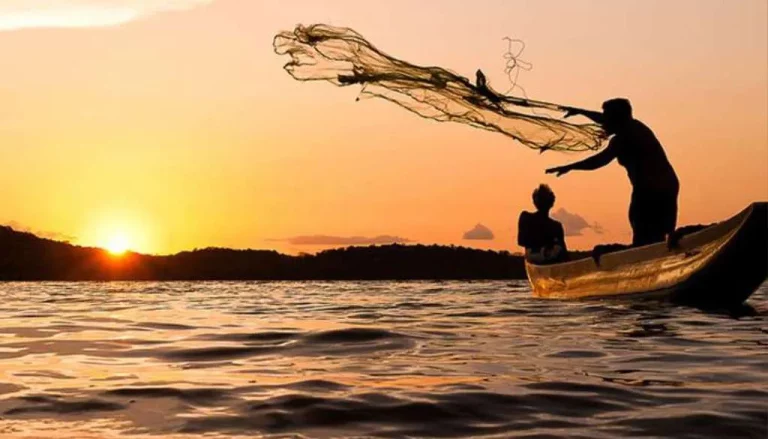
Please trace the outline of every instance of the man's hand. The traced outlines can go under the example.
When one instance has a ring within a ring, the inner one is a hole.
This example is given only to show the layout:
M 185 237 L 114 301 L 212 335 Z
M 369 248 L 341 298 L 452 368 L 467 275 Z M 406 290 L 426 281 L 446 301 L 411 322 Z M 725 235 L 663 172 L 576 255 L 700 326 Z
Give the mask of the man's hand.
M 567 118 L 581 114 L 580 110 L 578 108 L 566 107 L 565 106 L 566 111 L 565 116 L 564 114 L 563 118 Z
M 552 168 L 546 170 L 545 173 L 550 174 L 554 173 L 558 177 L 559 177 L 571 171 L 572 170 L 569 165 L 565 165 L 565 166 L 556 167 Z

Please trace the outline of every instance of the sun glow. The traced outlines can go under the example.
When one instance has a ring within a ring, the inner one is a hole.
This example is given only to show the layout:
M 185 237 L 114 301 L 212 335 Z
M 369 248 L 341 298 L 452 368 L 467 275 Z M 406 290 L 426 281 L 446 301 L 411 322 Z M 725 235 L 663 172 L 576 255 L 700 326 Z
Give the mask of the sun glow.
M 104 248 L 112 254 L 115 255 L 121 255 L 128 251 L 131 246 L 130 241 L 126 235 L 122 233 L 116 233 L 110 237 L 108 241 L 105 243 Z
M 96 247 L 101 248 L 116 256 L 129 252 L 146 253 L 155 251 L 157 240 L 156 236 L 153 232 L 153 218 L 145 215 L 142 208 L 132 206 L 126 207 L 104 206 L 89 212 L 89 220 L 83 223 L 77 244 L 89 247 Z

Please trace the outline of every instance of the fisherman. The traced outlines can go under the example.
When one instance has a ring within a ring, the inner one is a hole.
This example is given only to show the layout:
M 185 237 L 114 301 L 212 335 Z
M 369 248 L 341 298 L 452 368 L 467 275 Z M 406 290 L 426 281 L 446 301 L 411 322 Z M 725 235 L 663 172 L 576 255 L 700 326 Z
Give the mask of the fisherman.
M 602 113 L 569 107 L 565 117 L 583 115 L 601 125 L 607 134 L 613 136 L 604 150 L 582 161 L 546 170 L 546 173 L 554 173 L 559 177 L 573 170 L 595 170 L 605 166 L 615 159 L 625 168 L 633 189 L 629 211 L 629 218 L 633 233 L 633 246 L 640 246 L 666 240 L 667 235 L 675 230 L 677 219 L 677 204 L 679 189 L 679 181 L 660 143 L 649 127 L 633 118 L 631 104 L 627 99 L 617 98 L 604 102 Z
M 520 214 L 518 225 L 518 245 L 525 247 L 525 256 L 527 261 L 538 264 L 561 262 L 567 259 L 567 249 L 564 238 L 564 232 L 562 224 L 549 217 L 549 212 L 555 203 L 555 195 L 548 185 L 542 184 L 532 194 L 533 202 L 537 210 L 535 213 L 524 211 Z

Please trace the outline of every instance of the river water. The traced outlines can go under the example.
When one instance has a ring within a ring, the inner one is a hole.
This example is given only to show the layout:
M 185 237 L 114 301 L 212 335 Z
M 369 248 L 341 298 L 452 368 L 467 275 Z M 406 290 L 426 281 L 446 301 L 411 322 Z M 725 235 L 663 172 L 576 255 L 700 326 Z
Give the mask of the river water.
M 749 309 L 731 315 L 654 302 L 558 302 L 532 299 L 526 282 L 213 282 L 175 283 L 0 283 L 0 438 L 260 437 L 667 437 L 767 437 L 768 428 L 768 284 L 752 296 Z

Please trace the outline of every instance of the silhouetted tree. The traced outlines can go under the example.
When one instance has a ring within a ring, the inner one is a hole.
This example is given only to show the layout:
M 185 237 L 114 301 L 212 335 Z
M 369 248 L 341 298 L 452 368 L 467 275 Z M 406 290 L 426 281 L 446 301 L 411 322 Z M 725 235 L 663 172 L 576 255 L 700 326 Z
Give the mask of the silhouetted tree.
M 523 257 L 509 253 L 452 246 L 395 244 L 363 247 L 351 247 L 322 251 L 315 255 L 290 256 L 267 250 L 238 250 L 219 248 L 207 248 L 165 256 L 146 255 L 130 252 L 118 257 L 113 256 L 103 249 L 77 246 L 38 237 L 33 234 L 15 231 L 8 227 L 0 226 L 0 280 L 278 280 L 360 280 L 499 279 L 525 279 Z

